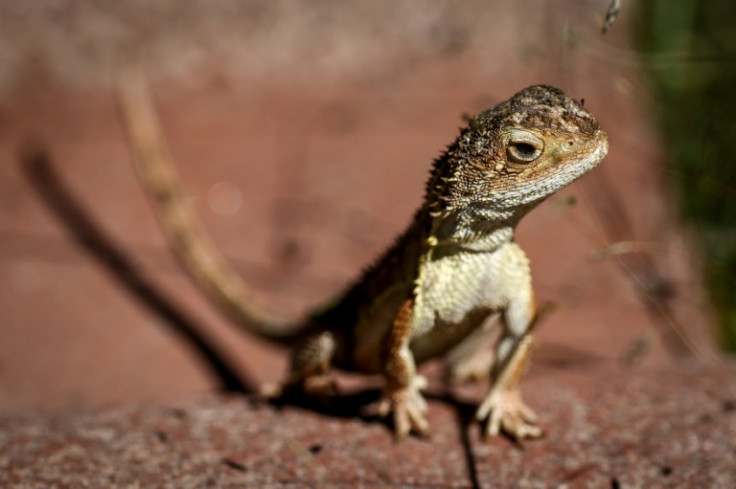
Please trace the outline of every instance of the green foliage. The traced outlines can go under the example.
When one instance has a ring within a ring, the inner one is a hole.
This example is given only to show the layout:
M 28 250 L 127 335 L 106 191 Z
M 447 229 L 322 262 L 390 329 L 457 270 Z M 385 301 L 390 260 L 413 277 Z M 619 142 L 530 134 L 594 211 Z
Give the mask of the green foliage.
M 649 0 L 640 2 L 638 40 L 654 89 L 660 120 L 668 142 L 669 169 L 679 201 L 682 216 L 695 230 L 704 257 L 706 282 L 722 326 L 724 347 L 736 352 L 736 27 L 736 0 Z

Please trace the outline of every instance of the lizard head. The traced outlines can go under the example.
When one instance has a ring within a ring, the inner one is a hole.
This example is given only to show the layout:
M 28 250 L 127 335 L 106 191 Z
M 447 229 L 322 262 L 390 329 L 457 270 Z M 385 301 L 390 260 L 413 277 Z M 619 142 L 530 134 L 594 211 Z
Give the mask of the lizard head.
M 583 107 L 583 103 L 568 96 L 560 90 L 550 86 L 538 85 L 524 89 L 505 102 L 499 104 L 471 119 L 454 144 L 449 147 L 445 155 L 437 160 L 427 188 L 427 198 L 432 210 L 442 213 L 469 206 L 480 206 L 503 213 L 519 215 L 594 168 L 606 155 L 608 148 L 607 136 L 593 116 Z

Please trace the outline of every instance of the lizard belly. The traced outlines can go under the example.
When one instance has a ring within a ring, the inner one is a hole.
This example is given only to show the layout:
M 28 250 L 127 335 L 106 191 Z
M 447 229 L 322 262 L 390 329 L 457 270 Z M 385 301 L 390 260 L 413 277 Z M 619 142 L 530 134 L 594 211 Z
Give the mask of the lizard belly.
M 359 312 L 356 324 L 352 331 L 352 348 L 345 348 L 352 353 L 349 360 L 338 366 L 352 370 L 368 373 L 381 371 L 382 365 L 383 342 L 400 307 L 414 290 L 414 306 L 410 338 L 410 348 L 417 363 L 445 354 L 483 324 L 490 314 L 504 310 L 513 296 L 526 289 L 522 284 L 527 284 L 529 279 L 528 261 L 519 247 L 511 241 L 493 252 L 464 251 L 460 250 L 427 260 L 423 265 L 417 282 L 413 287 L 411 282 L 398 282 L 374 299 L 370 306 Z
M 491 313 L 502 311 L 508 306 L 509 298 L 520 289 L 519 284 L 528 279 L 528 261 L 515 243 L 511 242 L 492 252 L 460 251 L 433 259 L 425 263 L 417 289 L 410 347 L 417 363 L 446 353 L 476 329 L 480 327 Z

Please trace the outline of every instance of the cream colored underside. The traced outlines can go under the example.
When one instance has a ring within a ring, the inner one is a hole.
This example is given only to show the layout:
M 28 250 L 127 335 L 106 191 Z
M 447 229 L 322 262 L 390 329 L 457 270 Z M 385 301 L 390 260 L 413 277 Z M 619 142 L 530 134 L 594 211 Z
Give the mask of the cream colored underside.
M 446 353 L 477 328 L 481 326 L 489 314 L 506 310 L 513 302 L 527 312 L 531 306 L 532 296 L 528 258 L 515 242 L 510 242 L 491 252 L 456 251 L 437 257 L 440 253 L 423 264 L 416 290 L 410 347 L 417 363 Z M 361 370 L 374 371 L 380 366 L 380 344 L 391 326 L 397 307 L 407 298 L 396 296 L 405 292 L 405 287 L 396 287 L 395 292 L 389 291 L 373 303 L 371 310 L 361 318 L 355 330 L 355 359 Z

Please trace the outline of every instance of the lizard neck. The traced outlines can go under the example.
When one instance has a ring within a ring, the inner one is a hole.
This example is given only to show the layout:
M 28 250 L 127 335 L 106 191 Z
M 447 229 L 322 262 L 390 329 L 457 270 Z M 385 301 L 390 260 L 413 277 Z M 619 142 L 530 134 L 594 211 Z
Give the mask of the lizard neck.
M 516 208 L 512 209 L 502 209 L 477 204 L 454 209 L 448 213 L 438 216 L 433 219 L 430 241 L 437 246 L 448 247 L 480 252 L 492 252 L 509 242 L 513 239 L 515 229 L 520 219 L 529 209 Z

